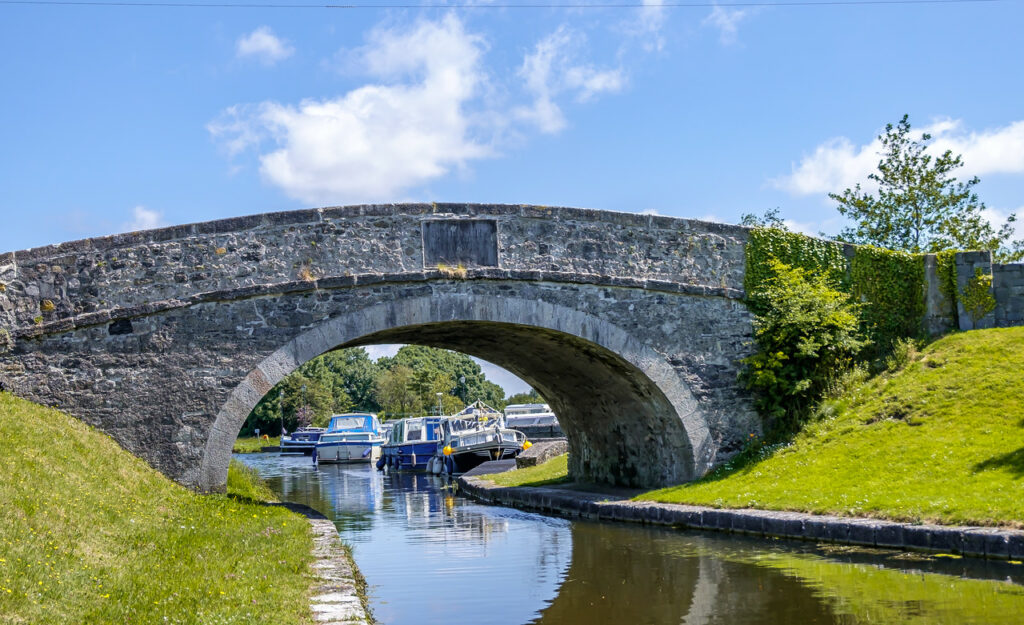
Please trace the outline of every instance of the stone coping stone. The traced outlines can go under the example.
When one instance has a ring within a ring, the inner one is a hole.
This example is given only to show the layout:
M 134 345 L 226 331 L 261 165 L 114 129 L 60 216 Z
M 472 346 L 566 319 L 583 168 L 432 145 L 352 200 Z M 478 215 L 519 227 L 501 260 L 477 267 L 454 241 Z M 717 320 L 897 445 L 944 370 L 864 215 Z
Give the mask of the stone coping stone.
M 533 442 L 530 448 L 520 453 L 516 458 L 516 467 L 521 468 L 529 466 L 535 466 L 562 454 L 567 453 L 568 449 L 567 439 L 563 438 L 555 438 L 557 439 L 540 440 Z
M 573 518 L 630 522 L 690 529 L 731 532 L 757 536 L 774 537 L 931 553 L 944 553 L 999 560 L 1024 560 L 1024 531 L 990 527 L 971 527 L 905 523 L 865 518 L 829 516 L 794 512 L 747 509 L 725 509 L 647 501 L 635 501 L 613 494 L 578 491 L 560 487 L 501 487 L 476 476 L 464 475 L 457 480 L 463 493 L 482 502 L 538 511 Z
M 315 623 L 331 625 L 372 625 L 375 621 L 367 613 L 357 590 L 356 567 L 343 548 L 335 524 L 316 510 L 301 504 L 281 503 L 276 505 L 285 507 L 307 518 L 312 528 L 314 561 L 311 568 L 314 581 L 315 595 L 309 600 Z

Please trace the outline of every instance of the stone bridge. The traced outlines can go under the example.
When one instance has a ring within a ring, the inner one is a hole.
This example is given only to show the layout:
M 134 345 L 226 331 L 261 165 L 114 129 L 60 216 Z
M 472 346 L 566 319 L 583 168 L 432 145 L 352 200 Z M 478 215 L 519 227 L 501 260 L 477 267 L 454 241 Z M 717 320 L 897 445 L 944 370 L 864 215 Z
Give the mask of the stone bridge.
M 200 490 L 223 490 L 233 443 L 247 414 L 273 385 L 308 360 L 335 348 L 381 343 L 414 343 L 458 350 L 504 366 L 538 389 L 553 406 L 570 441 L 570 473 L 580 480 L 635 486 L 657 486 L 694 479 L 737 448 L 761 424 L 737 383 L 738 361 L 751 350 L 752 320 L 742 301 L 746 228 L 657 216 L 538 206 L 411 204 L 331 208 L 264 214 L 79 241 L 0 255 L 0 386 L 20 396 L 61 408 L 103 431 L 179 483 Z

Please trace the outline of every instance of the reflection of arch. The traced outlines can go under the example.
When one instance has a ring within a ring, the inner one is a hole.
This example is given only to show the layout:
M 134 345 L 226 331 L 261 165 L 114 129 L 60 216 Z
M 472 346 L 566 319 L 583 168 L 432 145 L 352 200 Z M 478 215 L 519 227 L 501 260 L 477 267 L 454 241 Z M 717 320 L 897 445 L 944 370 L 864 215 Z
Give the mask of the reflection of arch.
M 627 485 L 652 486 L 688 480 L 700 474 L 708 459 L 709 437 L 706 419 L 685 382 L 662 356 L 622 329 L 590 314 L 550 303 L 511 297 L 436 293 L 428 296 L 400 299 L 355 310 L 336 316 L 302 333 L 265 358 L 232 392 L 217 414 L 203 455 L 200 488 L 220 491 L 224 486 L 232 445 L 248 413 L 275 384 L 308 360 L 334 348 L 388 342 L 416 343 L 459 350 L 491 361 L 512 371 L 537 388 L 549 400 L 560 419 L 572 449 L 570 473 L 578 479 Z

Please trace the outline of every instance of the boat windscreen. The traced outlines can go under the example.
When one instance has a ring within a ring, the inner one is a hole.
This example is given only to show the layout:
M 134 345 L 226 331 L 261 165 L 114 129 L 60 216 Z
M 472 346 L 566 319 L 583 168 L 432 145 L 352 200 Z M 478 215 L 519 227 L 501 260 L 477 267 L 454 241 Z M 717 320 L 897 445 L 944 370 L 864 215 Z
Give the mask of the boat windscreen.
M 352 416 L 348 417 L 333 417 L 330 424 L 330 429 L 335 431 L 340 430 L 351 430 L 362 429 L 366 426 L 367 416 Z

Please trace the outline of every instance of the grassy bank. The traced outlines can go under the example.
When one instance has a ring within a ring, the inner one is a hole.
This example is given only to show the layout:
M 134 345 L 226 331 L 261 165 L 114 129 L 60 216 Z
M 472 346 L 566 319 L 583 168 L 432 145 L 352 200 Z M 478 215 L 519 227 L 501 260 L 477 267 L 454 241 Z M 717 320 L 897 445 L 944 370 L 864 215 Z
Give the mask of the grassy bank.
M 722 468 L 700 481 L 642 494 L 639 499 L 720 507 L 773 509 L 953 524 L 1024 526 L 1024 327 L 965 332 L 947 336 L 928 346 L 900 371 L 879 375 L 824 406 L 826 417 L 808 426 L 787 447 L 763 449 L 753 461 L 738 466 Z M 506 485 L 537 484 L 537 475 L 517 471 L 493 478 Z M 563 464 L 537 467 L 537 473 L 550 481 L 566 474 Z
M 261 451 L 263 446 L 280 446 L 280 437 L 273 437 L 266 439 L 251 437 L 237 438 L 232 448 L 234 453 L 257 453 Z
M 284 509 L 259 505 L 272 494 L 245 469 L 234 464 L 229 472 L 228 495 L 196 495 L 173 483 L 99 433 L 67 415 L 0 393 L 0 576 L 0 623 L 310 623 L 308 565 L 311 560 L 311 540 L 306 519 Z
M 534 466 L 498 474 L 490 475 L 485 478 L 501 486 L 544 486 L 563 482 L 567 480 L 567 466 L 568 454 L 563 454 L 541 464 Z

